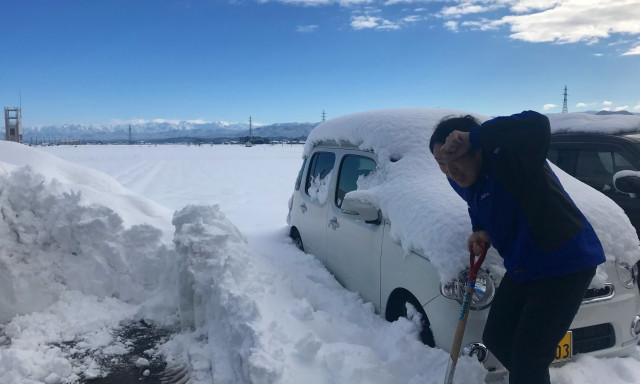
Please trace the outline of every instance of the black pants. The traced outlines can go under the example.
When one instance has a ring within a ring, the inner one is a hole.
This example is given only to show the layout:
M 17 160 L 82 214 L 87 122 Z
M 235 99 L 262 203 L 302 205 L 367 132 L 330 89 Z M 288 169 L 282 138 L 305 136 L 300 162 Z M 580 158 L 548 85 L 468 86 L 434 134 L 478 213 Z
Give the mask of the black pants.
M 509 370 L 509 384 L 550 384 L 549 367 L 555 357 L 556 347 L 569 328 L 595 273 L 595 267 L 572 274 L 522 283 L 516 281 L 505 274 L 493 300 L 483 335 L 483 341 L 490 351 Z

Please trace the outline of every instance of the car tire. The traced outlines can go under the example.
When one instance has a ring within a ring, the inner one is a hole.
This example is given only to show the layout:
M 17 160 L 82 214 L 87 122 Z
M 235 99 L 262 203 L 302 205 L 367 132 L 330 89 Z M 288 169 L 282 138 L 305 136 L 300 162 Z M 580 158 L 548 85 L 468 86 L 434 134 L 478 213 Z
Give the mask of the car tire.
M 407 309 L 406 304 L 409 303 L 420 313 L 421 317 L 422 329 L 419 335 L 422 342 L 431 347 L 435 347 L 435 342 L 433 334 L 430 327 L 430 322 L 423 308 L 415 297 L 409 291 L 402 289 L 397 289 L 392 294 L 387 305 L 385 318 L 391 322 L 395 321 L 401 317 L 407 318 Z
M 293 242 L 295 246 L 299 249 L 304 252 L 304 248 L 302 240 L 300 235 L 297 229 L 295 227 L 293 228 L 292 228 L 289 235 Z

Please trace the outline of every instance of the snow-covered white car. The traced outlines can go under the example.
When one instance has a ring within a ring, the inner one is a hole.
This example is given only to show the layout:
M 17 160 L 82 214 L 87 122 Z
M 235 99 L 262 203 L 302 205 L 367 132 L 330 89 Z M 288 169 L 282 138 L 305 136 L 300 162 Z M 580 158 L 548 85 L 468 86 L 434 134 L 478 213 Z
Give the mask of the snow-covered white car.
M 422 316 L 421 339 L 428 345 L 450 350 L 459 312 L 469 255 L 466 250 L 466 240 L 472 229 L 466 205 L 451 188 L 429 151 L 428 144 L 433 128 L 442 117 L 469 113 L 453 110 L 416 108 L 369 111 L 340 117 L 320 124 L 309 134 L 303 154 L 303 161 L 289 206 L 290 235 L 299 248 L 317 257 L 346 288 L 357 292 L 390 322 L 402 316 L 413 318 L 416 311 Z M 599 267 L 588 292 L 567 336 L 558 346 L 557 361 L 571 360 L 576 354 L 588 353 L 594 356 L 625 356 L 635 351 L 640 331 L 640 296 L 635 286 L 637 272 L 633 267 L 640 257 L 636 232 L 621 209 L 608 198 L 552 166 L 567 191 L 592 224 L 601 241 L 608 261 Z M 501 258 L 491 249 L 476 283 L 481 292 L 474 297 L 463 341 L 463 353 L 478 358 L 489 371 L 487 381 L 497 380 L 505 374 L 505 370 L 482 344 L 481 336 L 495 288 L 504 272 Z M 472 114 L 482 121 L 488 117 Z

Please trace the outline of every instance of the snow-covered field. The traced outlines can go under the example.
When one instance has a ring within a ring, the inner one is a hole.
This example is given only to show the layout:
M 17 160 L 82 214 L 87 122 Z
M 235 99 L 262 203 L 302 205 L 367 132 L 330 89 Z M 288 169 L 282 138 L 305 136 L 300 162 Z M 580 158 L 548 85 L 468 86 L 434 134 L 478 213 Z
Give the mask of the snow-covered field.
M 297 250 L 287 238 L 287 205 L 301 161 L 302 146 L 94 146 L 32 148 L 0 141 L 0 384 L 69 383 L 105 374 L 99 361 L 124 354 L 131 346 L 116 333 L 125 322 L 142 319 L 162 327 L 179 327 L 182 331 L 147 353 L 191 365 L 193 383 L 442 383 L 448 354 L 419 344 L 414 323 L 403 319 L 391 324 L 381 319 L 358 295 L 343 289 L 317 260 Z M 563 367 L 552 369 L 552 382 L 558 384 L 581 383 L 640 383 L 640 349 L 633 357 L 610 359 L 580 357 Z M 455 383 L 481 384 L 486 373 L 480 365 L 463 357 L 458 366 Z

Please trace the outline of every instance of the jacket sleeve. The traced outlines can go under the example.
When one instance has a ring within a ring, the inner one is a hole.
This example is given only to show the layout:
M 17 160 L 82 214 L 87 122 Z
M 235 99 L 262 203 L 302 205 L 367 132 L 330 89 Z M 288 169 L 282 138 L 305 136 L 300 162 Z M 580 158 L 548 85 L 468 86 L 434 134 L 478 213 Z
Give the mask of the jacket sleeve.
M 472 232 L 476 232 L 481 230 L 485 230 L 485 229 L 478 219 L 476 218 L 471 209 L 468 209 L 468 213 L 471 220 L 472 228 Z
M 522 167 L 541 167 L 545 165 L 550 139 L 550 125 L 548 117 L 533 111 L 525 111 L 518 114 L 492 119 L 471 130 L 470 135 L 470 143 L 473 148 L 481 148 L 485 154 L 495 153 L 501 149 L 506 149 L 513 156 L 519 159 Z

